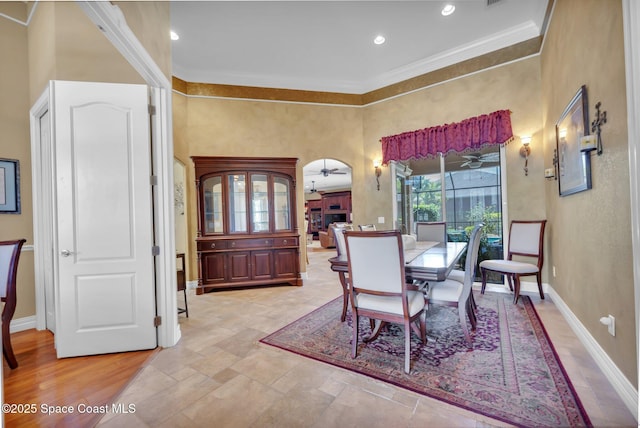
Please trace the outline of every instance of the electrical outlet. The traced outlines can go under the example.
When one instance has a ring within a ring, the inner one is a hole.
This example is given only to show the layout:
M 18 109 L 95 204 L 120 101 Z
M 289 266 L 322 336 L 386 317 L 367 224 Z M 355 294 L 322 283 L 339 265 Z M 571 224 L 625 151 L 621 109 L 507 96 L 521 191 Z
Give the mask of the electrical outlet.
M 378 224 L 384 224 L 385 220 L 385 218 L 383 217 L 378 217 Z
M 608 327 L 608 332 L 613 336 L 615 336 L 615 317 L 609 314 L 607 317 L 601 317 L 599 322 Z
M 608 332 L 613 336 L 615 336 L 615 320 L 614 316 L 610 315 L 608 315 L 610 322 L 608 325 Z
M 552 268 L 552 274 L 555 279 L 556 276 L 556 268 L 554 265 Z

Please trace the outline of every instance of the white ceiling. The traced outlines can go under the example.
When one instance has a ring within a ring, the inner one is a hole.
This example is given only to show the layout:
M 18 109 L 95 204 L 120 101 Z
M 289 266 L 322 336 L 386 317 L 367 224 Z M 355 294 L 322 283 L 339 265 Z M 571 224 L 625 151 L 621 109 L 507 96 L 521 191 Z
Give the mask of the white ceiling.
M 440 12 L 446 1 L 171 1 L 171 26 L 181 37 L 172 43 L 173 75 L 189 82 L 212 83 L 362 94 L 413 77 L 486 53 L 524 41 L 540 35 L 548 0 L 470 0 L 449 2 L 456 6 L 455 13 L 445 18 Z M 377 34 L 385 35 L 387 42 L 376 46 L 372 41 Z

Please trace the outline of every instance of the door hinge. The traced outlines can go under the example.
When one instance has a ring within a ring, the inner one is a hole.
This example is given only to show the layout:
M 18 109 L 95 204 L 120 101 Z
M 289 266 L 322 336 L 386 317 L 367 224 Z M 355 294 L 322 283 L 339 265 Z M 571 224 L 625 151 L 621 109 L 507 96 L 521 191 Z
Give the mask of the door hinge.
M 154 319 L 154 327 L 157 327 L 161 325 L 162 323 L 162 321 L 161 316 L 155 316 Z
M 156 107 L 153 105 L 149 104 L 148 107 L 148 111 L 150 115 L 155 115 L 156 113 Z
M 150 184 L 153 186 L 157 186 L 158 182 L 158 179 L 156 175 L 151 175 L 150 178 Z
M 152 249 L 152 255 L 155 256 L 159 256 L 160 254 L 160 247 L 158 246 L 153 246 Z

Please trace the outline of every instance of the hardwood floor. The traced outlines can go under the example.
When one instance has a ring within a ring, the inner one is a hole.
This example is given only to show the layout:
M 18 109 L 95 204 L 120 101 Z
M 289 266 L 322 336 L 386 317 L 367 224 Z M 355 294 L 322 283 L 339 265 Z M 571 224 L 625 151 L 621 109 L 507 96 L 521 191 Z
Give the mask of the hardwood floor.
M 5 426 L 10 427 L 69 426 L 79 427 L 94 426 L 104 414 L 86 413 L 86 410 L 99 406 L 110 405 L 135 375 L 151 358 L 160 348 L 154 350 L 60 359 L 56 358 L 53 336 L 49 331 L 29 330 L 12 334 L 12 344 L 19 366 L 12 371 L 3 358 L 4 394 L 4 402 L 10 404 L 35 404 L 35 413 L 4 413 Z M 56 410 L 62 412 L 49 414 L 45 410 L 50 406 L 60 406 Z M 73 408 L 73 413 L 64 412 L 61 406 L 69 406 Z

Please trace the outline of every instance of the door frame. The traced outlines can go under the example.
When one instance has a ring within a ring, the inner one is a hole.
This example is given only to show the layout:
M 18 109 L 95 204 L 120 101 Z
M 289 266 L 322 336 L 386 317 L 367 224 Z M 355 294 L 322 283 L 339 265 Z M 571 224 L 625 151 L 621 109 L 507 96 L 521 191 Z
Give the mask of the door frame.
M 639 183 L 640 179 L 640 141 L 640 128 L 638 124 L 640 117 L 640 86 L 637 82 L 640 78 L 640 57 L 638 53 L 640 29 L 640 6 L 637 1 L 627 0 L 622 0 L 625 58 L 627 109 L 627 120 L 629 163 L 630 193 L 631 223 L 631 233 L 633 258 L 636 262 L 633 267 L 635 311 L 635 321 L 636 329 L 640 328 L 640 265 L 637 261 L 640 254 L 640 187 Z M 640 332 L 636 330 L 636 341 L 637 367 L 640 372 Z M 626 402 L 630 404 L 638 399 L 637 390 L 628 394 Z M 639 417 L 637 408 L 634 416 Z
M 160 253 L 156 258 L 156 297 L 157 315 L 163 319 L 158 329 L 158 346 L 169 347 L 176 345 L 181 336 L 177 312 L 177 297 L 173 197 L 173 160 L 171 83 L 141 44 L 127 25 L 124 16 L 118 7 L 107 2 L 77 1 L 78 4 L 90 19 L 140 75 L 149 87 L 151 102 L 155 107 L 155 114 L 151 114 L 151 144 L 152 170 L 157 182 L 153 198 L 154 202 L 154 229 L 156 244 L 160 249 Z M 46 328 L 45 311 L 45 293 L 43 277 L 47 271 L 43 258 L 42 236 L 48 226 L 40 216 L 40 197 L 43 191 L 40 187 L 40 168 L 33 168 L 34 234 L 35 252 L 34 256 L 36 299 L 36 328 L 41 330 Z M 34 166 L 46 160 L 42 158 L 35 139 L 34 119 L 41 116 L 48 108 L 49 93 L 47 89 L 30 110 L 32 122 L 31 136 L 32 158 Z

